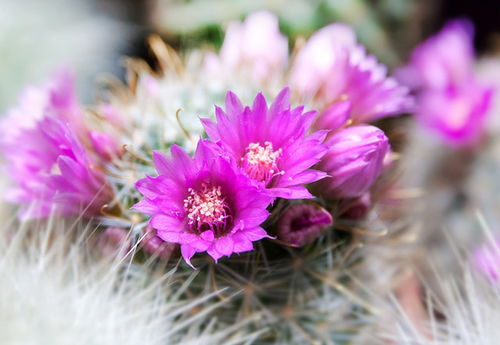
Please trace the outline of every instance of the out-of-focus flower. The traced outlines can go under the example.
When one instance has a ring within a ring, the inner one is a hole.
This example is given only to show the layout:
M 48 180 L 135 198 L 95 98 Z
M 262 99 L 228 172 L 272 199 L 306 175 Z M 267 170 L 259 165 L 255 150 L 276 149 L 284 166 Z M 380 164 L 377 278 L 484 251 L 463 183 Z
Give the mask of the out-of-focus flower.
M 450 84 L 455 85 L 461 85 L 470 81 L 473 77 L 474 54 L 473 41 L 473 29 L 471 23 L 465 20 L 454 20 L 447 23 L 441 31 L 424 42 L 415 48 L 411 55 L 409 64 L 398 72 L 398 78 L 408 85 L 416 89 L 420 88 L 429 89 L 444 89 L 448 88 Z
M 118 253 L 125 255 L 129 248 L 127 237 L 128 232 L 122 228 L 112 227 L 108 227 L 99 236 L 97 244 L 97 247 L 101 253 L 103 255 L 112 257 Z
M 345 199 L 341 201 L 340 208 L 345 208 L 345 211 L 341 213 L 342 218 L 353 220 L 359 220 L 364 218 L 368 213 L 372 205 L 371 202 L 371 197 L 370 193 L 364 193 L 363 195 L 355 199 Z
M 307 203 L 293 204 L 283 212 L 277 224 L 277 233 L 278 239 L 294 246 L 302 246 L 312 242 L 326 229 L 333 224 L 333 219 L 329 212 L 318 205 L 315 205 Z
M 438 33 L 417 47 L 412 54 L 409 64 L 400 71 L 400 79 L 416 90 L 417 94 L 417 105 L 415 111 L 416 118 L 422 126 L 437 136 L 448 145 L 454 147 L 469 147 L 478 143 L 485 131 L 485 124 L 490 108 L 493 89 L 480 84 L 476 79 L 474 72 L 473 28 L 470 22 L 463 20 L 456 20 L 450 22 Z
M 364 48 L 356 42 L 356 36 L 354 32 L 349 26 L 342 24 L 332 24 L 317 31 L 309 40 L 299 53 L 291 71 L 291 88 L 305 99 L 314 99 L 324 106 L 328 106 L 339 101 L 351 101 L 351 117 L 355 123 L 368 122 L 387 116 L 397 115 L 410 110 L 413 105 L 408 88 L 399 84 L 392 78 L 387 76 L 387 68 L 377 62 L 375 57 L 367 54 Z
M 375 127 L 366 125 L 350 127 L 340 131 L 331 137 L 327 142 L 329 149 L 317 167 L 328 174 L 329 176 L 320 181 L 316 184 L 320 193 L 327 198 L 350 198 L 359 197 L 366 193 L 382 172 L 384 159 L 389 149 L 388 139 L 385 135 L 383 131 Z
M 121 148 L 116 141 L 110 134 L 102 132 L 94 131 L 90 131 L 88 134 L 92 148 L 99 157 L 101 159 L 105 161 L 109 161 L 116 157 L 120 155 Z
M 257 190 L 250 179 L 233 166 L 222 154 L 219 147 L 207 140 L 200 140 L 193 159 L 189 157 L 181 148 L 175 145 L 171 147 L 172 158 L 168 158 L 157 152 L 153 152 L 153 161 L 160 176 L 141 179 L 136 184 L 137 188 L 145 197 L 134 206 L 135 210 L 151 215 L 150 226 L 157 230 L 157 236 L 167 242 L 180 244 L 182 255 L 188 264 L 195 253 L 206 252 L 217 261 L 220 257 L 252 250 L 253 242 L 269 236 L 260 225 L 266 220 L 269 214 L 265 208 L 271 203 L 271 198 Z
M 456 88 L 451 85 L 448 89 L 439 91 L 435 90 L 427 90 L 419 95 L 419 103 L 417 113 L 417 117 L 421 124 L 437 135 L 446 143 L 450 146 L 455 147 L 473 146 L 479 142 L 483 135 L 485 130 L 485 125 L 492 100 L 493 93 L 493 89 L 476 84 L 470 83 Z
M 50 116 L 56 118 L 65 123 L 69 123 L 76 133 L 80 135 L 83 129 L 82 114 L 75 95 L 74 79 L 72 74 L 67 69 L 61 69 L 43 85 L 39 87 L 29 86 L 22 92 L 17 106 L 8 110 L 6 115 L 0 121 L 0 126 L 2 129 L 2 134 L 0 137 L 0 143 L 9 144 L 14 144 L 20 132 L 25 129 L 29 129 L 35 127 L 38 121 L 45 116 Z
M 290 109 L 289 96 L 289 89 L 283 89 L 269 108 L 262 94 L 258 94 L 251 108 L 243 106 L 235 94 L 228 92 L 226 99 L 226 112 L 216 106 L 216 124 L 207 119 L 202 119 L 206 131 L 210 139 L 222 146 L 236 164 L 261 188 L 265 189 L 270 196 L 291 199 L 313 198 L 304 185 L 317 181 L 324 177 L 325 173 L 309 168 L 319 161 L 328 148 L 322 144 L 328 131 L 319 131 L 307 135 L 316 112 L 303 113 L 303 106 Z
M 286 36 L 280 33 L 278 19 L 271 12 L 261 11 L 249 15 L 243 23 L 239 22 L 232 22 L 228 26 L 223 44 L 221 48 L 219 57 L 213 54 L 209 55 L 206 62 L 208 68 L 217 74 L 221 71 L 242 71 L 258 81 L 264 81 L 275 75 L 282 73 L 286 66 L 288 59 L 288 42 Z
M 98 214 L 101 206 L 110 199 L 110 190 L 106 187 L 103 175 L 98 171 L 92 168 L 92 162 L 87 153 L 70 127 L 58 120 L 48 116 L 36 123 L 34 128 L 21 130 L 11 143 L 2 145 L 2 149 L 7 162 L 7 172 L 17 185 L 6 192 L 6 200 L 21 204 L 21 217 L 26 218 L 48 217 L 53 211 L 65 216 L 81 214 L 88 217 Z M 6 132 L 10 128 L 1 128 Z
M 75 95 L 73 75 L 64 68 L 40 88 L 29 87 L 21 97 L 19 105 L 11 110 L 1 122 L 0 147 L 7 161 L 7 172 L 17 185 L 7 191 L 6 197 L 9 201 L 21 204 L 21 217 L 26 218 L 48 217 L 53 211 L 64 216 L 82 214 L 89 217 L 98 214 L 101 206 L 110 198 L 110 189 L 105 186 L 104 177 L 101 173 L 93 168 L 91 158 L 81 143 L 81 139 L 86 139 L 88 134 L 83 122 L 82 113 Z
M 496 282 L 500 279 L 500 239 L 498 236 L 493 243 L 488 243 L 484 244 L 476 249 L 473 255 L 473 262 L 474 266 L 478 271 L 489 279 Z

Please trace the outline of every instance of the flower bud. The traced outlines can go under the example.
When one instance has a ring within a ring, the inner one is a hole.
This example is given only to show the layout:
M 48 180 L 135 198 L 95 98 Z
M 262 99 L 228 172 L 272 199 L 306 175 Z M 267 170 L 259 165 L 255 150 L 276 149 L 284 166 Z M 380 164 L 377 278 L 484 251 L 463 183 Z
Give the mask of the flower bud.
M 97 244 L 98 249 L 102 255 L 111 257 L 117 254 L 125 255 L 129 248 L 127 240 L 127 236 L 128 232 L 124 229 L 115 227 L 108 227 L 104 232 L 100 234 Z
M 340 215 L 344 218 L 351 220 L 360 220 L 364 218 L 368 213 L 371 207 L 371 198 L 370 193 L 364 193 L 361 197 L 354 199 L 347 200 L 343 200 L 341 207 L 345 207 L 345 211 Z
M 331 198 L 352 198 L 359 197 L 368 191 L 381 173 L 383 169 L 384 159 L 389 149 L 388 139 L 382 130 L 372 126 L 353 126 L 345 129 L 333 135 L 327 142 L 329 149 L 327 153 L 318 165 L 319 169 L 327 173 L 329 177 L 325 178 L 317 183 L 317 188 L 324 197 Z
M 178 247 L 178 245 L 174 243 L 165 242 L 155 234 L 155 230 L 151 228 L 146 228 L 144 237 L 141 242 L 142 249 L 148 253 L 157 257 L 164 260 L 168 260 L 173 253 Z
M 283 213 L 277 225 L 277 235 L 280 240 L 295 246 L 302 246 L 312 242 L 329 226 L 333 224 L 333 219 L 329 212 L 317 205 L 308 203 L 304 203 L 300 204 L 295 204 L 287 208 Z

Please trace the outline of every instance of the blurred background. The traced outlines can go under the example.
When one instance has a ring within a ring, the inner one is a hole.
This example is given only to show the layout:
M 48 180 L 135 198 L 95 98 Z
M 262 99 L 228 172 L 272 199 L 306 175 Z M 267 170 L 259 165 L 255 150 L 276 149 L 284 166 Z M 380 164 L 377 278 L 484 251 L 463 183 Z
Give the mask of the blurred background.
M 7 107 L 13 103 L 24 85 L 39 83 L 62 64 L 75 70 L 78 76 L 79 95 L 88 103 L 95 97 L 92 86 L 98 78 L 108 73 L 123 78 L 123 69 L 119 62 L 121 56 L 139 56 L 153 64 L 144 40 L 152 32 L 159 33 L 168 43 L 181 50 L 194 47 L 211 47 L 216 49 L 221 45 L 224 27 L 229 21 L 242 18 L 250 12 L 260 9 L 268 9 L 279 15 L 281 30 L 294 39 L 302 36 L 306 37 L 319 28 L 331 22 L 340 21 L 351 24 L 356 30 L 362 43 L 383 62 L 392 67 L 398 66 L 407 56 L 416 43 L 439 29 L 448 18 L 467 17 L 474 22 L 477 34 L 475 43 L 479 54 L 494 54 L 500 51 L 500 7 L 495 0 L 470 1 L 464 0 L 142 0 L 16 0 L 0 0 L 0 111 L 4 112 Z

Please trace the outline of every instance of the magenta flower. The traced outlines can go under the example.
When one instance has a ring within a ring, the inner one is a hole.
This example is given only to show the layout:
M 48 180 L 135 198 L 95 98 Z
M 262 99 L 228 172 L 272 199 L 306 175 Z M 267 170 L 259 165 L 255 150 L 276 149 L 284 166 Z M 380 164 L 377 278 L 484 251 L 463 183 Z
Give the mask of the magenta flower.
M 409 64 L 398 72 L 398 78 L 410 86 L 415 89 L 421 88 L 426 89 L 446 89 L 450 84 L 457 85 L 461 85 L 470 81 L 473 77 L 474 54 L 473 41 L 473 29 L 471 23 L 465 20 L 454 20 L 447 23 L 441 31 L 424 42 L 414 49 L 411 55 Z
M 79 136 L 83 127 L 82 122 L 82 113 L 77 102 L 74 90 L 74 79 L 71 73 L 67 69 L 62 69 L 44 84 L 40 87 L 29 86 L 22 92 L 17 106 L 8 110 L 7 114 L 0 120 L 0 127 L 2 131 L 0 138 L 0 144 L 15 144 L 18 136 L 22 130 L 32 128 L 36 126 L 37 122 L 45 116 L 51 116 L 71 125 L 71 126 Z
M 476 84 L 471 81 L 470 84 L 465 84 L 456 88 L 452 86 L 444 90 L 427 90 L 418 96 L 419 103 L 416 114 L 418 121 L 426 128 L 436 135 L 444 142 L 452 147 L 469 147 L 479 143 L 484 134 L 487 117 L 492 103 L 493 89 Z
M 364 48 L 356 42 L 356 36 L 354 32 L 349 26 L 342 24 L 332 24 L 315 32 L 299 53 L 291 71 L 291 88 L 305 99 L 315 99 L 324 107 L 340 101 L 348 101 L 352 104 L 351 117 L 355 123 L 372 121 L 383 117 L 397 115 L 408 111 L 414 106 L 407 87 L 401 85 L 392 78 L 387 76 L 387 68 L 377 62 L 375 57 L 367 54 Z
M 440 32 L 417 47 L 412 54 L 409 65 L 403 68 L 400 73 L 401 79 L 417 90 L 417 106 L 415 112 L 416 118 L 422 126 L 438 137 L 445 143 L 453 147 L 472 147 L 480 141 L 485 131 L 485 123 L 490 107 L 493 93 L 493 89 L 477 82 L 474 73 L 474 63 L 473 34 L 471 24 L 466 21 L 457 20 L 448 23 Z
M 318 191 L 327 198 L 352 198 L 359 197 L 366 193 L 382 172 L 384 164 L 384 159 L 389 150 L 389 145 L 388 140 L 383 131 L 375 127 L 366 125 L 350 127 L 340 131 L 331 137 L 327 142 L 329 146 L 328 152 L 323 158 L 317 167 L 330 175 L 316 184 Z
M 277 233 L 278 239 L 287 243 L 293 246 L 302 246 L 310 243 L 320 236 L 323 231 L 333 224 L 333 219 L 329 212 L 317 205 L 305 203 L 291 205 L 283 212 L 277 224 Z
M 175 145 L 171 147 L 172 158 L 168 158 L 159 152 L 153 152 L 153 158 L 156 169 L 159 173 L 158 177 L 147 177 L 136 182 L 136 187 L 145 197 L 132 208 L 151 216 L 150 224 L 157 232 L 157 236 L 167 242 L 179 244 L 185 261 L 191 266 L 190 260 L 196 252 L 206 252 L 216 260 L 223 256 L 249 251 L 253 249 L 253 242 L 269 236 L 260 225 L 266 220 L 269 214 L 265 208 L 271 203 L 270 197 L 258 191 L 248 178 L 221 155 L 220 148 L 206 140 L 200 140 L 193 159 L 188 156 L 182 149 Z
M 17 185 L 6 192 L 7 200 L 21 205 L 21 218 L 41 218 L 49 216 L 53 211 L 64 216 L 84 214 L 83 216 L 90 217 L 98 214 L 102 205 L 110 199 L 110 190 L 105 185 L 104 176 L 92 167 L 92 162 L 87 153 L 70 127 L 55 119 L 48 116 L 36 123 L 34 128 L 21 130 L 11 143 L 3 143 L 2 149 L 7 161 L 7 172 Z M 6 132 L 10 128 L 1 128 Z
M 101 206 L 109 200 L 111 192 L 104 184 L 104 176 L 92 167 L 93 162 L 79 140 L 86 138 L 87 131 L 82 120 L 82 112 L 76 100 L 73 76 L 66 70 L 62 70 L 40 88 L 30 87 L 23 93 L 18 106 L 10 110 L 5 118 L 1 120 L 0 147 L 6 159 L 6 169 L 16 185 L 8 190 L 6 197 L 9 201 L 21 204 L 20 214 L 22 218 L 33 218 L 48 217 L 53 211 L 64 216 L 77 215 L 83 212 L 83 216 L 89 217 L 98 214 Z
M 272 13 L 265 11 L 261 11 L 250 14 L 243 23 L 239 22 L 234 22 L 230 23 L 227 29 L 223 44 L 220 51 L 220 58 L 214 54 L 207 56 L 206 67 L 214 73 L 220 74 L 224 71 L 242 71 L 258 81 L 264 81 L 281 72 L 285 69 L 288 59 L 288 42 L 286 36 L 280 33 L 278 19 Z
M 254 101 L 252 107 L 243 107 L 236 95 L 231 92 L 227 92 L 226 103 L 226 112 L 216 106 L 216 113 L 217 125 L 207 119 L 202 119 L 206 131 L 210 139 L 220 145 L 228 154 L 235 164 L 251 178 L 257 186 L 266 190 L 269 195 L 289 199 L 313 198 L 304 185 L 317 181 L 324 177 L 325 173 L 309 168 L 319 161 L 328 148 L 323 143 L 327 131 L 320 131 L 307 135 L 316 112 L 308 112 L 303 114 L 303 107 L 290 109 L 289 100 L 289 89 L 283 89 L 269 109 L 262 94 L 258 94 Z
M 500 279 L 500 238 L 496 238 L 493 243 L 488 243 L 484 244 L 476 249 L 473 254 L 473 264 L 476 270 L 492 281 L 498 282 Z

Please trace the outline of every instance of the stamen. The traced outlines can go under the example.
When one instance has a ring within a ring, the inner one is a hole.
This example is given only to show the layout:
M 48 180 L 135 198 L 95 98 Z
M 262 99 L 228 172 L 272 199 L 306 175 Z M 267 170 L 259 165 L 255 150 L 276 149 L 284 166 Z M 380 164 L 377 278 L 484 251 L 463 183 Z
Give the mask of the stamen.
M 224 196 L 222 194 L 220 186 L 215 186 L 204 182 L 198 191 L 191 188 L 188 189 L 188 195 L 186 199 L 184 199 L 184 208 L 187 212 L 188 224 L 193 232 L 198 233 L 208 230 L 212 230 L 215 236 L 223 235 L 227 219 L 230 218 L 229 209 Z
M 280 171 L 277 164 L 282 152 L 281 148 L 275 151 L 271 142 L 266 141 L 263 146 L 258 143 L 250 143 L 246 150 L 246 154 L 241 159 L 241 165 L 252 179 L 260 181 L 266 185 L 271 181 L 273 177 L 284 174 L 284 171 Z

